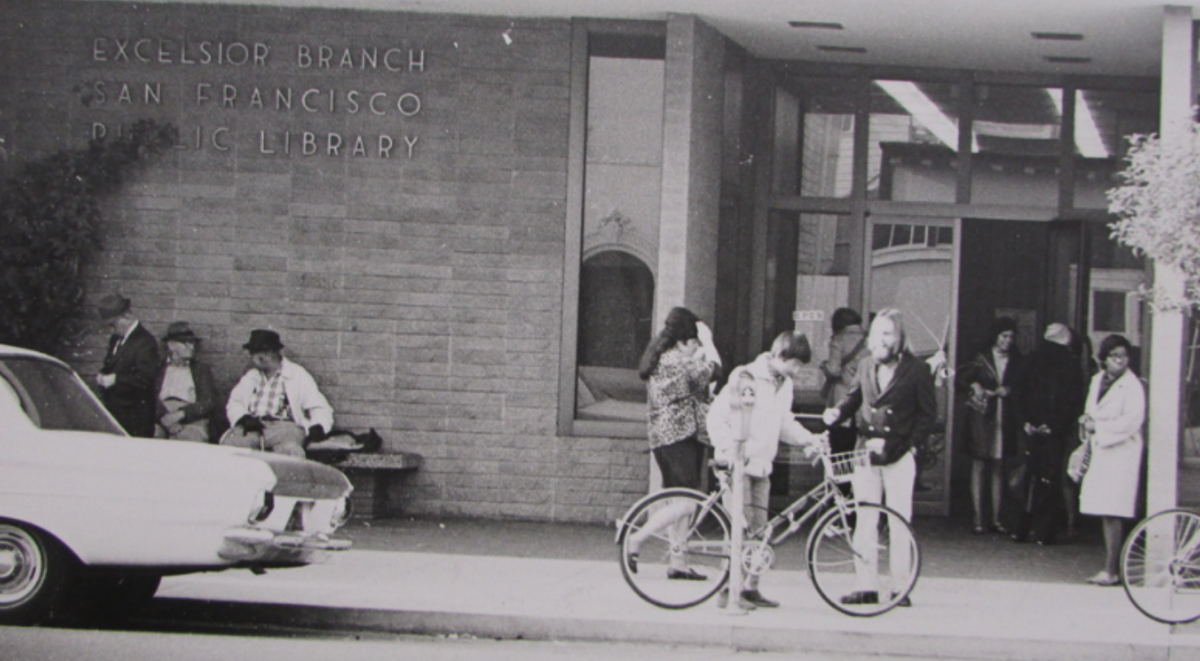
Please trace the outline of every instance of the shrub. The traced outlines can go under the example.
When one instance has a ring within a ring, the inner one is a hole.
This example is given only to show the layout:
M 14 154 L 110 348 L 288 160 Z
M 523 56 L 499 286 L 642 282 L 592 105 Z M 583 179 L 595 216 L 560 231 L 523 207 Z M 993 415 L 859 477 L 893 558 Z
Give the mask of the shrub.
M 101 246 L 102 218 L 97 197 L 118 187 L 129 168 L 173 146 L 177 140 L 177 128 L 142 119 L 120 137 L 92 140 L 85 149 L 65 150 L 25 164 L 0 187 L 0 342 L 53 353 L 74 333 L 81 317 L 84 290 L 80 278 L 81 269 Z

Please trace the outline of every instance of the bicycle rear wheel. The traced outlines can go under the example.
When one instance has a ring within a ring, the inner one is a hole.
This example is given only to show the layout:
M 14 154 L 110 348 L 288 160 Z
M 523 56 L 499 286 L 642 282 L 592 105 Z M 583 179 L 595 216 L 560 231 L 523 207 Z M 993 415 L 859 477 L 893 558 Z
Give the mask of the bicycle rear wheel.
M 818 593 L 834 609 L 852 616 L 875 616 L 892 609 L 909 594 L 916 582 L 920 568 L 920 552 L 910 525 L 901 515 L 887 507 L 866 503 L 856 503 L 845 508 L 835 507 L 825 514 L 814 527 L 808 543 L 807 563 L 810 577 Z
M 1176 509 L 1161 512 L 1139 523 L 1130 534 L 1122 550 L 1122 583 L 1129 600 L 1147 617 L 1163 623 L 1185 623 L 1200 619 L 1200 516 L 1188 510 Z
M 683 609 L 702 603 L 723 587 L 728 580 L 731 528 L 728 515 L 717 502 L 706 507 L 706 497 L 701 493 L 684 489 L 668 489 L 648 497 L 634 506 L 621 522 L 623 528 L 619 539 L 620 565 L 625 580 L 640 597 L 657 606 L 670 609 Z

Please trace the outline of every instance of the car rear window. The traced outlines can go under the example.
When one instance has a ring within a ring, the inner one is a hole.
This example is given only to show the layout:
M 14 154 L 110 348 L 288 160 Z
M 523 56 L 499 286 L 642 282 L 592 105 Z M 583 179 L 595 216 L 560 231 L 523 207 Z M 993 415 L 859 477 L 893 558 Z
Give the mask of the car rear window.
M 122 433 L 85 386 L 70 369 L 56 363 L 34 357 L 9 357 L 0 358 L 0 377 L 7 387 L 0 389 L 0 397 L 7 397 L 6 389 L 15 394 L 25 415 L 37 426 L 43 429 L 113 433 Z M 1 415 L 16 415 L 8 405 L 0 408 Z

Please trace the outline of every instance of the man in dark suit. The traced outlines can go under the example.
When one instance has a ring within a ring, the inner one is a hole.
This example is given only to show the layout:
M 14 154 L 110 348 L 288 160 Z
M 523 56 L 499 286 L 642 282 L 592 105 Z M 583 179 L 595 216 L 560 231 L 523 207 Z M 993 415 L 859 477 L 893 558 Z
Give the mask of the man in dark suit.
M 886 505 L 910 522 L 912 515 L 912 499 L 916 474 L 915 451 L 924 446 L 936 423 L 937 415 L 934 380 L 929 366 L 908 352 L 902 312 L 893 308 L 879 312 L 871 324 L 867 341 L 870 353 L 860 361 L 854 385 L 838 403 L 824 412 L 824 422 L 831 426 L 856 415 L 858 438 L 856 449 L 869 451 L 870 466 L 855 470 L 851 481 L 854 495 L 858 501 Z M 866 553 L 856 563 L 861 589 L 841 598 L 844 604 L 878 603 L 880 596 L 875 589 L 875 569 Z M 855 530 L 855 546 L 859 549 L 874 548 L 877 527 L 860 514 Z M 906 548 L 895 547 L 890 557 L 892 577 L 908 570 Z M 905 596 L 897 605 L 911 605 Z
M 101 389 L 101 398 L 107 409 L 130 435 L 153 438 L 156 418 L 156 396 L 154 389 L 159 361 L 157 341 L 151 333 L 141 325 L 132 312 L 130 300 L 118 294 L 109 294 L 101 298 L 97 307 L 100 318 L 108 324 L 112 331 L 102 368 L 95 380 Z

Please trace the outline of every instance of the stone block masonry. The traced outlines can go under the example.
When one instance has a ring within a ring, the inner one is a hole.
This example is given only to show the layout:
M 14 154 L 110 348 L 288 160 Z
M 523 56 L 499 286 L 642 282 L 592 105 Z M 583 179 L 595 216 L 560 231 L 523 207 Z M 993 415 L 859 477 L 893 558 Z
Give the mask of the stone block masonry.
M 80 146 L 93 136 L 115 135 L 140 118 L 169 122 L 181 129 L 177 148 L 138 173 L 105 206 L 103 250 L 87 268 L 89 298 L 114 290 L 131 297 L 144 324 L 159 337 L 171 321 L 187 320 L 203 339 L 200 352 L 227 391 L 247 366 L 241 347 L 254 327 L 279 330 L 289 356 L 310 370 L 334 404 L 339 427 L 379 430 L 387 449 L 420 453 L 425 463 L 390 500 L 408 513 L 597 522 L 614 518 L 645 485 L 644 441 L 556 437 L 570 88 L 569 21 L 244 6 L 12 0 L 0 30 L 0 131 L 11 158 L 1 166 L 7 174 L 25 160 Z M 97 371 L 107 339 L 98 327 L 62 355 L 85 375 Z

